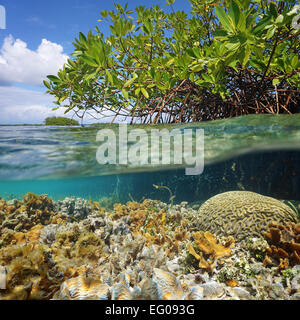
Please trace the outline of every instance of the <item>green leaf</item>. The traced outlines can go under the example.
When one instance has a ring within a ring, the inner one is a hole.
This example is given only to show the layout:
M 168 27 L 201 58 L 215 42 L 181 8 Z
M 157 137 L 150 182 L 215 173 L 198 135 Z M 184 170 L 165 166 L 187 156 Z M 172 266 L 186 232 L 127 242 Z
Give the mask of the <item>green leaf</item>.
M 126 81 L 123 87 L 125 88 L 130 86 L 136 79 L 138 77 L 134 72 L 133 74 L 133 78 L 129 79 L 127 82 Z
M 211 77 L 212 76 L 210 76 L 205 73 L 204 74 L 203 72 L 202 77 L 204 80 L 205 81 L 209 83 L 213 83 L 213 81 Z
M 67 113 L 74 108 L 74 106 L 70 106 L 64 113 L 65 115 Z
M 267 32 L 266 37 L 267 40 L 271 39 L 274 35 L 275 32 L 277 28 L 274 26 L 273 26 L 269 28 Z
M 57 97 L 59 96 L 56 97 L 57 103 L 59 106 L 61 103 L 62 102 L 68 97 Z
M 233 51 L 235 51 L 239 49 L 240 45 L 240 43 L 238 42 L 236 43 L 229 43 L 225 44 L 225 46 L 228 50 Z
M 96 61 L 92 58 L 87 56 L 82 56 L 81 58 L 84 62 L 90 66 L 94 67 L 98 67 L 98 65 Z
M 281 82 L 280 79 L 276 78 L 272 80 L 272 84 L 275 86 L 279 84 Z
M 259 71 L 264 71 L 266 67 L 266 66 L 262 61 L 261 59 L 252 58 L 250 63 L 253 67 Z
M 275 4 L 271 2 L 270 5 L 270 12 L 272 15 L 274 19 L 276 19 L 278 15 L 277 9 Z
M 57 77 L 53 75 L 48 75 L 47 78 L 53 82 L 57 84 L 61 82 L 61 80 Z
M 292 8 L 293 9 L 286 14 L 289 16 L 290 16 L 297 13 L 300 9 L 300 5 L 296 5 Z
M 92 80 L 91 79 L 96 77 L 97 73 L 98 72 L 93 72 L 93 73 L 85 75 L 84 78 L 85 82 L 86 81 Z
M 221 29 L 217 29 L 219 30 L 216 30 L 213 34 L 215 38 L 227 38 L 228 34 L 227 31 Z
M 152 67 L 149 71 L 150 74 L 153 80 L 155 77 L 155 72 L 156 74 L 155 69 L 155 68 Z
M 208 87 L 211 86 L 211 82 L 207 82 L 203 80 L 200 79 L 196 81 L 196 84 L 200 86 Z
M 108 79 L 112 85 L 114 85 L 114 81 L 112 76 L 110 72 L 106 69 L 105 71 L 108 78 Z
M 46 87 L 51 90 L 51 87 L 49 83 L 45 80 L 43 82 Z
M 59 107 L 55 107 L 50 110 L 55 111 L 59 109 Z
M 246 47 L 245 49 L 245 53 L 244 58 L 242 62 L 243 66 L 245 66 L 248 62 L 251 55 L 251 49 L 250 47 Z
M 188 48 L 186 51 L 190 56 L 197 59 L 197 57 L 193 49 L 194 48 Z M 174 62 L 174 57 L 173 59 L 170 60 Z
M 280 16 L 279 14 L 275 21 L 275 24 L 281 24 L 283 21 L 284 17 L 281 13 Z
M 240 15 L 240 11 L 239 6 L 234 2 L 236 1 L 231 0 L 229 6 L 228 10 L 229 16 L 233 22 L 235 27 L 236 28 L 237 28 L 239 21 Z
M 106 10 L 102 10 L 101 13 L 100 13 L 103 18 L 106 18 L 108 13 L 108 11 Z
M 85 36 L 81 31 L 79 34 L 79 38 L 82 43 L 85 44 L 87 43 L 87 40 Z
M 237 65 L 239 61 L 237 60 L 232 60 L 232 61 L 228 63 L 228 66 L 232 67 L 236 72 L 238 72 L 238 68 L 237 70 L 236 65 Z
M 129 100 L 128 92 L 124 89 L 122 89 L 122 93 L 126 100 Z
M 135 91 L 135 95 L 138 96 L 140 94 L 141 88 L 137 88 Z
M 152 23 L 150 19 L 148 19 L 145 21 L 145 25 L 148 31 L 148 33 L 152 33 L 153 31 L 153 27 Z
M 141 88 L 141 91 L 146 98 L 148 99 L 149 97 L 149 95 L 146 89 L 145 88 Z
M 199 72 L 199 71 L 203 70 L 203 65 L 201 64 L 197 64 L 191 67 L 191 69 L 192 72 Z
M 175 0 L 166 0 L 166 5 L 168 6 L 174 4 Z
M 240 11 L 239 19 L 236 29 L 243 32 L 246 30 L 247 24 L 247 18 L 245 14 L 243 13 L 245 12 Z
M 231 19 L 227 16 L 224 10 L 219 7 L 216 7 L 215 11 L 216 11 L 217 16 L 219 19 L 221 23 L 225 30 L 229 31 L 230 32 L 234 32 L 233 24 Z
M 271 16 L 266 16 L 268 17 L 263 18 L 255 27 L 252 32 L 253 34 L 257 34 L 258 33 L 264 29 L 265 29 L 266 26 L 269 25 L 269 24 L 271 20 Z
M 263 59 L 263 48 L 258 46 L 253 46 L 253 50 L 255 54 L 255 55 L 258 57 L 256 58 Z
M 175 59 L 173 58 L 169 60 L 166 64 L 168 66 L 172 64 L 174 64 Z
M 298 55 L 294 55 L 292 59 L 291 60 L 291 66 L 294 68 L 292 69 L 296 69 L 298 65 L 299 60 L 297 56 Z

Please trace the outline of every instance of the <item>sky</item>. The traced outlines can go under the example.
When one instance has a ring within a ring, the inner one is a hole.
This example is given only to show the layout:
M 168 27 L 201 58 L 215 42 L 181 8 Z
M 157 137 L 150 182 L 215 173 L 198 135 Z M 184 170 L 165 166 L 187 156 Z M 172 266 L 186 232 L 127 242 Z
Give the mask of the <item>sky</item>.
M 87 0 L 82 1 L 76 0 L 53 0 L 49 1 L 33 0 L 0 0 L 0 124 L 41 124 L 47 116 L 63 116 L 63 109 L 52 112 L 54 97 L 45 93 L 43 82 L 48 74 L 56 74 L 73 52 L 73 42 L 80 32 L 86 34 L 96 26 L 104 33 L 105 37 L 110 35 L 109 26 L 105 21 L 97 22 L 101 17 L 99 13 L 103 10 L 113 10 L 116 2 L 123 5 L 128 2 L 128 9 L 134 10 L 137 6 L 142 5 L 149 7 L 153 5 L 160 4 L 163 9 L 168 10 L 169 8 L 165 6 L 165 0 L 126 0 L 105 1 Z M 173 6 L 175 10 L 189 11 L 190 7 L 188 0 L 176 0 Z M 91 118 L 87 118 L 84 123 L 97 122 Z M 108 119 L 100 119 L 99 121 L 108 121 Z M 2 28 L 5 23 L 5 29 Z

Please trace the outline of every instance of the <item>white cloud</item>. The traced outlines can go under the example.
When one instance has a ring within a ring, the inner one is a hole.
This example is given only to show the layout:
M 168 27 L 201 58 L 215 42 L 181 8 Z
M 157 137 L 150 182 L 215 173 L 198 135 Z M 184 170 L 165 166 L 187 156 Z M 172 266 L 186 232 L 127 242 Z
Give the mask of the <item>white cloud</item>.
M 64 114 L 65 109 L 61 108 L 52 112 L 54 97 L 46 94 L 40 91 L 24 89 L 30 86 L 43 86 L 42 81 L 50 74 L 56 74 L 69 57 L 65 53 L 64 55 L 62 46 L 43 39 L 36 51 L 28 49 L 26 43 L 19 39 L 15 40 L 11 35 L 6 37 L 0 50 L 0 124 L 19 124 L 26 123 L 30 124 L 43 123 L 45 118 L 49 116 L 63 116 L 72 117 L 72 113 Z M 86 115 L 84 121 L 85 124 L 97 122 L 110 122 L 113 118 L 113 114 L 107 110 L 102 115 L 92 112 Z M 25 88 L 17 87 L 12 84 L 19 83 L 25 86 Z M 116 122 L 120 119 L 117 117 Z M 75 116 L 74 119 L 79 120 Z
M 57 110 L 55 113 L 50 110 L 52 109 L 44 105 L 31 105 L 29 106 L 25 106 L 21 108 L 18 106 L 12 106 L 3 110 L 3 116 L 1 113 L 1 124 L 40 124 L 44 123 L 45 118 L 52 116 L 57 116 Z M 62 112 L 58 112 L 60 116 Z
M 40 86 L 48 74 L 56 74 L 59 69 L 67 62 L 68 56 L 63 53 L 63 48 L 62 46 L 44 39 L 42 41 L 36 51 L 28 49 L 26 42 L 19 39 L 15 39 L 10 35 L 4 39 L 3 45 L 0 51 L 0 84 L 6 85 L 14 83 L 20 83 Z
M 52 105 L 53 97 L 42 92 L 15 87 L 0 87 L 0 124 L 4 124 L 43 123 L 45 118 L 49 116 L 63 116 L 63 110 L 52 111 L 53 103 Z
M 65 109 L 61 108 L 53 112 L 52 109 L 55 105 L 53 103 L 54 97 L 39 91 L 31 90 L 13 86 L 1 87 L 0 85 L 0 124 L 42 124 L 47 116 L 63 116 L 71 118 L 73 116 L 72 112 L 65 115 L 64 113 Z M 94 112 L 86 115 L 83 123 L 86 124 L 98 122 L 110 122 L 113 118 L 113 114 L 107 110 L 102 116 Z M 116 120 L 116 122 L 123 119 L 119 116 Z M 81 120 L 75 116 L 74 120 Z

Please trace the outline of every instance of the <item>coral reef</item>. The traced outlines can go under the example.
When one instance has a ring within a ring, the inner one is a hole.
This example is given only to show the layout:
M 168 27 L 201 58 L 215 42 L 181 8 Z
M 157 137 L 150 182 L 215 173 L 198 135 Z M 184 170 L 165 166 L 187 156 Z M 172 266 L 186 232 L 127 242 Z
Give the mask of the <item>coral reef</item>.
M 11 200 L 7 202 L 4 200 L 0 200 L 0 217 L 1 229 L 7 228 L 16 231 L 21 232 L 25 232 L 38 224 L 45 225 L 54 222 L 62 222 L 66 218 L 62 215 L 58 215 L 55 211 L 55 204 L 52 199 L 45 195 L 37 195 L 33 193 L 28 193 L 23 197 L 23 201 L 16 200 Z
M 211 231 L 199 230 L 197 211 L 185 202 L 171 205 L 158 201 L 146 199 L 140 203 L 133 201 L 123 204 L 114 204 L 114 210 L 108 210 L 101 207 L 99 203 L 81 200 L 76 204 L 77 199 L 68 199 L 58 204 L 47 197 L 29 194 L 21 201 L 14 199 L 10 201 L 0 200 L 0 224 L 6 222 L 5 227 L 0 228 L 0 299 L 106 299 L 110 300 L 131 299 L 264 299 L 300 299 L 299 283 L 300 267 L 296 260 L 288 260 L 288 266 L 285 270 L 278 268 L 278 257 L 269 255 L 268 248 L 272 248 L 271 242 L 277 241 L 276 248 L 284 250 L 294 259 L 298 253 L 299 224 L 291 223 L 289 213 L 286 220 L 285 229 L 277 225 L 270 226 L 280 231 L 268 231 L 270 244 L 261 237 L 248 236 L 247 241 L 236 241 L 233 236 L 218 236 Z M 266 257 L 274 260 L 273 264 L 265 266 L 263 262 Z M 292 243 L 293 253 L 282 245 L 287 242 Z M 16 217 L 18 223 L 6 223 Z M 74 203 L 72 211 L 66 204 Z M 12 213 L 16 216 L 8 218 Z M 261 216 L 257 221 L 265 218 Z
M 5 289 L 0 291 L 0 300 L 37 299 L 47 299 L 51 298 L 54 292 L 58 289 L 60 284 L 64 279 L 63 275 L 57 272 L 55 264 L 47 247 L 36 242 L 29 243 L 26 243 L 11 245 L 4 248 L 0 249 L 0 265 L 5 266 L 7 271 Z
M 97 275 L 88 273 L 90 272 L 89 267 L 85 266 L 78 271 L 79 275 L 70 279 L 69 279 L 62 283 L 60 290 L 56 294 L 57 299 L 60 297 L 65 300 L 108 300 L 110 295 L 109 286 L 97 279 Z
M 129 202 L 125 205 L 117 204 L 114 205 L 114 212 L 109 216 L 113 220 L 123 218 L 128 225 L 131 232 L 141 234 L 146 240 L 147 245 L 151 245 L 154 244 L 162 246 L 166 250 L 166 254 L 172 256 L 180 251 L 180 244 L 185 240 L 189 238 L 189 233 L 186 229 L 188 222 L 181 214 L 174 214 L 170 213 L 164 208 L 157 208 L 158 202 L 147 199 L 141 203 L 133 202 Z
M 252 192 L 246 191 L 230 191 L 215 196 L 207 200 L 199 209 L 195 225 L 199 230 L 208 231 L 218 236 L 233 236 L 237 242 L 250 237 L 261 237 L 262 233 L 266 231 L 268 223 L 272 221 L 282 222 L 286 221 L 297 222 L 298 218 L 297 214 L 288 206 L 278 200 Z
M 18 244 L 31 242 L 36 241 L 38 241 L 40 237 L 41 231 L 43 228 L 44 227 L 40 224 L 38 224 L 30 229 L 28 232 L 17 232 L 13 233 L 11 239 L 10 243 L 13 244 Z
M 168 272 L 154 267 L 152 279 L 145 277 L 136 285 L 134 287 L 130 286 L 130 274 L 125 272 L 121 274 L 122 281 L 116 283 L 111 286 L 98 280 L 95 274 L 93 278 L 85 272 L 81 273 L 78 277 L 67 280 L 61 286 L 60 291 L 56 293 L 54 299 L 60 300 L 69 299 L 89 300 L 93 299 L 102 300 L 175 300 L 199 300 L 203 298 L 203 288 L 199 285 L 191 287 L 180 283 L 176 277 Z
M 92 211 L 92 206 L 91 202 L 80 198 L 70 197 L 68 197 L 63 200 L 59 200 L 57 203 L 57 208 L 56 210 L 70 217 L 72 217 L 76 220 L 80 220 L 86 218 Z
M 234 241 L 233 237 L 229 237 L 224 241 L 225 245 L 223 245 L 217 240 L 215 236 L 208 232 L 201 231 L 193 233 L 194 243 L 194 247 L 190 242 L 187 248 L 190 255 L 196 258 L 199 262 L 198 264 L 199 268 L 204 269 L 210 272 L 215 268 L 220 258 L 227 257 L 232 254 L 231 249 L 234 245 Z
M 296 224 L 291 222 L 287 222 L 284 224 L 280 224 L 276 222 L 271 222 L 268 226 L 268 230 L 264 234 L 266 238 L 270 245 L 266 250 L 267 254 L 264 261 L 264 265 L 273 265 L 279 262 L 279 269 L 285 269 L 289 267 L 289 266 L 300 265 L 300 223 Z
M 40 239 L 41 225 L 37 225 L 28 232 L 23 234 L 19 232 L 12 234 L 13 239 L 12 244 L 4 247 L 0 251 L 0 265 L 7 267 L 9 271 L 7 277 L 7 283 L 6 290 L 0 292 L 1 299 L 31 299 L 49 299 L 59 287 L 62 281 L 77 274 L 81 266 L 88 262 L 92 267 L 97 262 L 102 253 L 103 242 L 95 234 L 87 232 L 81 232 L 77 226 L 69 227 L 61 227 L 61 231 L 56 233 L 55 240 L 50 247 L 42 243 L 42 239 Z
M 85 264 L 90 264 L 88 265 L 94 266 L 103 253 L 103 241 L 95 234 L 82 229 L 78 225 L 70 223 L 62 228 L 58 229 L 55 235 L 55 241 L 51 245 L 51 252 L 52 252 L 54 261 L 57 263 L 57 267 L 59 271 L 65 274 L 69 274 L 73 270 Z

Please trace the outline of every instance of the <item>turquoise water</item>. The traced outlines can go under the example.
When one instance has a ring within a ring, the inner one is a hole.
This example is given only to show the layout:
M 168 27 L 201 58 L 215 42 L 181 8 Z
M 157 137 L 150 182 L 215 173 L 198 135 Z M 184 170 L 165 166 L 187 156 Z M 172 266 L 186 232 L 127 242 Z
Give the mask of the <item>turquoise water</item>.
M 166 189 L 156 190 L 152 184 L 168 186 L 175 196 L 175 202 L 204 200 L 217 193 L 232 190 L 249 190 L 283 199 L 300 200 L 300 119 L 300 115 L 252 115 L 238 118 L 182 125 L 146 126 L 138 126 L 127 128 L 142 128 L 148 132 L 153 129 L 179 129 L 181 133 L 186 129 L 204 129 L 204 151 L 205 165 L 202 175 L 189 176 L 185 175 L 185 164 L 177 165 L 170 164 L 126 165 L 100 165 L 96 159 L 96 153 L 101 143 L 96 140 L 97 131 L 108 126 L 86 127 L 0 126 L 0 196 L 7 198 L 20 197 L 29 191 L 41 194 L 47 194 L 55 199 L 62 199 L 67 196 L 81 197 L 93 200 L 108 198 L 123 202 L 132 199 L 153 198 L 168 201 L 170 196 Z M 118 136 L 118 126 L 110 126 Z

